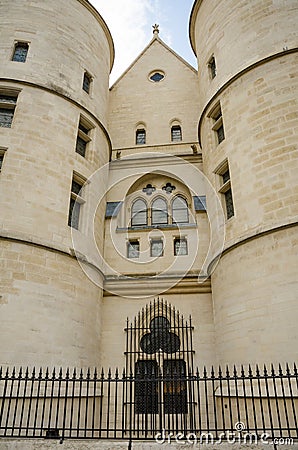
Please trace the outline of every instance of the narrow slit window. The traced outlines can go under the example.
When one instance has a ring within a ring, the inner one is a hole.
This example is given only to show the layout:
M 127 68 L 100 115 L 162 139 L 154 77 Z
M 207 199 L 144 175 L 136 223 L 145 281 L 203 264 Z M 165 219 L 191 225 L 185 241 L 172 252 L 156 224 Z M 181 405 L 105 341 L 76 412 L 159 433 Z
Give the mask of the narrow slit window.
M 29 48 L 29 44 L 24 42 L 18 42 L 15 44 L 14 51 L 12 61 L 18 62 L 22 62 L 22 63 L 26 62 L 26 60 Z
M 209 61 L 208 64 L 209 71 L 210 75 L 210 78 L 213 79 L 215 78 L 217 73 L 216 73 L 217 71 L 216 66 L 216 62 L 214 56 L 212 56 Z
M 1 149 L 0 147 L 0 172 L 1 172 L 3 165 L 4 158 L 6 150 L 7 149 Z
M 220 104 L 218 103 L 210 115 L 211 119 L 212 117 L 213 123 L 212 130 L 213 130 L 216 136 L 218 146 L 225 138 L 224 126 L 223 123 L 222 112 Z
M 91 89 L 92 77 L 86 70 L 84 73 L 83 81 L 83 85 L 82 87 L 85 92 L 89 94 Z
M 220 187 L 219 191 L 222 195 L 224 199 L 224 202 L 227 220 L 234 216 L 234 207 L 232 189 L 231 185 L 230 172 L 229 168 L 228 161 L 223 162 L 220 167 L 216 172 L 220 178 Z

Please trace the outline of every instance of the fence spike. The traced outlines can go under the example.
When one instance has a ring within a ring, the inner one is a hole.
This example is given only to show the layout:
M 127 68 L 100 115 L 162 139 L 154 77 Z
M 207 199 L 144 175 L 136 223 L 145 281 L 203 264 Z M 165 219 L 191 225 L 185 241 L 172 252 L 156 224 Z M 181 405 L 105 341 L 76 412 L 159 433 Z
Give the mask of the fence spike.
M 211 371 L 211 378 L 215 378 L 214 368 L 212 364 Z
M 62 377 L 62 367 L 60 367 L 59 374 L 59 378 L 61 381 Z
M 69 369 L 67 366 L 66 374 L 66 378 L 68 381 L 69 377 Z
M 75 379 L 76 379 L 76 368 L 74 367 L 73 371 L 73 375 L 72 378 Z
M 22 378 L 22 367 L 20 367 L 19 372 L 18 378 Z
M 207 371 L 206 366 L 204 366 L 203 373 L 204 378 L 207 378 Z
M 286 363 L 286 371 L 287 375 L 288 375 L 292 374 L 290 373 L 290 369 L 288 363 Z
M 249 367 L 248 371 L 249 377 L 252 377 L 253 376 L 252 371 L 251 365 L 249 363 Z
M 218 372 L 219 379 L 220 378 L 222 378 L 222 372 L 221 365 L 219 365 Z
M 89 379 L 90 379 L 90 369 L 88 366 L 86 378 Z
M 35 372 L 36 374 L 35 367 L 34 365 L 32 372 L 32 377 L 34 380 L 35 376 Z
M 93 377 L 95 381 L 97 378 L 97 369 L 95 366 L 94 371 L 94 376 Z
M 101 379 L 104 379 L 104 370 L 102 366 L 101 375 Z
M 245 377 L 245 373 L 243 364 L 241 364 L 241 377 L 244 378 Z
M 229 378 L 230 378 L 229 368 L 227 364 L 226 366 L 226 377 Z
M 279 375 L 282 376 L 283 376 L 283 373 L 282 368 L 280 362 L 279 365 Z
M 122 374 L 122 378 L 125 379 L 125 368 L 123 368 Z
M 6 375 L 5 373 L 5 378 L 8 378 L 9 376 L 9 369 L 7 366 Z M 13 374 L 15 369 L 13 367 L 13 371 L 12 374 Z
M 42 367 L 40 367 L 39 372 L 38 378 L 41 379 L 42 379 Z
M 234 378 L 237 378 L 237 372 L 236 365 L 234 365 L 233 368 L 233 372 Z
M 260 375 L 260 373 L 259 368 L 257 363 L 256 366 L 256 376 L 259 377 Z
M 55 379 L 56 375 L 56 369 L 54 366 L 52 373 L 52 379 Z
M 2 378 L 2 367 L 1 365 L 0 372 L 0 378 Z
M 268 373 L 266 365 L 264 363 L 264 369 L 263 370 L 265 378 L 266 377 L 268 376 Z
M 297 375 L 297 367 L 295 361 L 294 364 L 294 374 Z
M 80 371 L 80 375 L 79 378 L 82 379 L 83 379 L 83 370 L 81 367 Z
M 47 366 L 46 371 L 45 379 L 48 379 L 49 377 L 49 369 Z

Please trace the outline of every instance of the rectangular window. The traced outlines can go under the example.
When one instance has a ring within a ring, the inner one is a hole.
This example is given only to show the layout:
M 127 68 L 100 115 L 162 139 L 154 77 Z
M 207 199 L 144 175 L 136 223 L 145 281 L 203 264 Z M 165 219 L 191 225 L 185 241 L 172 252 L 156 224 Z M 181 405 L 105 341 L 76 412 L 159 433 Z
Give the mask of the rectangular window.
M 12 122 L 16 105 L 17 101 L 17 95 L 8 95 L 0 92 L 0 126 L 2 127 L 9 128 L 12 126 Z
M 186 238 L 175 238 L 174 241 L 174 255 L 177 256 L 188 255 L 188 251 L 187 240 Z
M 83 85 L 82 87 L 83 89 L 86 93 L 90 94 L 92 80 L 92 76 L 86 71 L 84 73 L 83 81 Z
M 171 131 L 171 140 L 174 142 L 183 140 L 182 139 L 182 131 L 180 126 L 172 126 Z
M 214 56 L 212 56 L 209 61 L 208 64 L 209 72 L 211 80 L 212 78 L 213 80 L 216 76 L 216 62 Z
M 136 131 L 136 145 L 142 145 L 146 143 L 146 131 L 144 129 L 140 129 Z
M 5 148 L 0 148 L 0 172 L 1 172 L 3 164 L 4 158 L 5 153 L 7 149 Z
M 76 152 L 81 155 L 81 156 L 86 157 L 86 153 L 88 145 L 88 144 L 91 140 L 90 134 L 93 127 L 85 118 L 81 117 L 79 122 L 77 138 L 76 145 Z
M 163 364 L 164 374 L 164 410 L 165 414 L 171 414 L 186 413 L 188 412 L 187 401 L 187 393 L 186 370 L 186 364 L 184 360 L 164 360 L 164 366 Z
M 24 42 L 17 42 L 15 45 L 13 54 L 12 61 L 21 62 L 25 63 L 27 56 L 29 47 L 28 43 Z
M 213 121 L 213 123 L 212 130 L 215 132 L 217 140 L 217 144 L 220 144 L 225 138 L 224 128 L 222 114 L 220 103 L 218 103 L 212 110 L 209 114 L 209 117 L 211 117 Z
M 231 183 L 229 167 L 227 159 L 216 169 L 215 173 L 219 174 L 220 182 L 220 187 L 219 192 L 223 195 L 224 199 L 226 214 L 227 219 L 228 219 L 234 216 L 234 208 L 232 191 L 231 187 Z
M 130 259 L 135 258 L 139 258 L 140 246 L 140 244 L 138 240 L 130 240 L 127 245 L 127 257 Z
M 162 257 L 163 255 L 163 240 L 161 239 L 152 239 L 151 242 L 151 248 L 150 246 L 151 253 L 151 257 Z
M 78 174 L 74 173 L 72 181 L 70 201 L 69 207 L 68 224 L 69 226 L 78 230 L 79 228 L 80 219 L 81 207 L 84 202 L 83 196 L 83 186 L 86 180 Z

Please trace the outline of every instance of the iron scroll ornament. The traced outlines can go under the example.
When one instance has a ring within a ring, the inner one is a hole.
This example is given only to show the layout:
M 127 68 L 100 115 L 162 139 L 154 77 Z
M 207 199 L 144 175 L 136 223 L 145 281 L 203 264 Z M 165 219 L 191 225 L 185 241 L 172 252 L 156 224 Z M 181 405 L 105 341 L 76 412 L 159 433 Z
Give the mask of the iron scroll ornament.
M 165 353 L 170 354 L 175 353 L 179 350 L 180 346 L 180 340 L 179 336 L 174 333 L 169 331 L 170 329 L 170 323 L 168 319 L 162 316 L 159 316 L 151 320 L 149 328 L 150 328 L 150 333 L 147 333 L 141 338 L 140 345 L 143 352 L 149 354 L 153 354 L 161 350 Z

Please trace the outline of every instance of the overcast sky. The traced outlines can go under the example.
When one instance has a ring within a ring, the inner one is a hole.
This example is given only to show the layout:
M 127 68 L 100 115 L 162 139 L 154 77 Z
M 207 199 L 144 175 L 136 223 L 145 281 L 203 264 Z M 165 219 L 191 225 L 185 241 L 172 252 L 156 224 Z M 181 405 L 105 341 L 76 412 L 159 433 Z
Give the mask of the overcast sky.
M 188 34 L 188 25 L 189 17 L 194 0 L 89 0 L 96 8 L 102 16 L 108 25 L 114 40 L 116 54 L 114 68 L 111 77 L 111 82 L 115 81 L 133 61 L 150 41 L 152 38 L 152 25 L 156 23 L 160 25 L 160 38 L 164 41 L 174 50 L 191 64 L 196 67 L 196 60 L 189 43 Z

